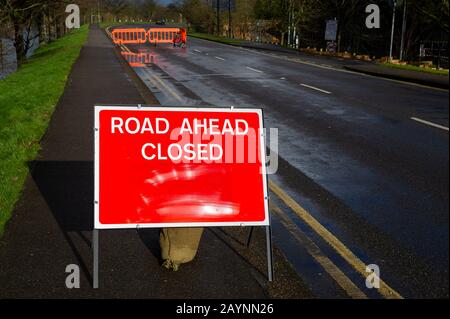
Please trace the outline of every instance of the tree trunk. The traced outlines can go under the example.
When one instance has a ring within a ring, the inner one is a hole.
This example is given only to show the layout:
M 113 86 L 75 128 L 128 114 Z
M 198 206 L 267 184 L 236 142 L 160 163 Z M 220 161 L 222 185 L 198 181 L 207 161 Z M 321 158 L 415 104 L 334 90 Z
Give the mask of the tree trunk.
M 62 35 L 61 25 L 60 20 L 61 19 L 57 18 L 55 20 L 56 33 L 56 37 L 57 39 L 61 37 Z
M 14 45 L 16 50 L 17 60 L 18 64 L 21 65 L 20 64 L 23 59 L 25 54 L 24 49 L 24 42 L 22 30 L 21 25 L 19 22 L 15 21 L 13 24 L 14 26 Z
M 53 40 L 52 37 L 52 20 L 50 12 L 48 12 L 47 17 L 47 21 L 46 25 L 47 29 L 47 42 L 49 43 Z
M 40 14 L 39 14 L 35 21 L 38 34 L 39 40 L 39 47 L 43 37 L 43 21 L 44 17 L 42 13 Z

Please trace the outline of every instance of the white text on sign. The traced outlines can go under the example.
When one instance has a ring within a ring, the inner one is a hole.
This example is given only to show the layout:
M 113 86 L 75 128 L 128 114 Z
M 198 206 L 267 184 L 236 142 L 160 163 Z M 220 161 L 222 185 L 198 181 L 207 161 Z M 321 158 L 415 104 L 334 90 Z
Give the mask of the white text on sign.
M 247 121 L 240 119 L 236 119 L 232 120 L 226 119 L 222 122 L 218 119 L 213 118 L 193 119 L 184 118 L 181 123 L 180 127 L 171 128 L 170 123 L 166 118 L 160 117 L 153 118 L 147 117 L 141 119 L 134 117 L 129 117 L 125 119 L 121 117 L 111 117 L 111 134 L 129 134 L 133 135 L 138 134 L 154 134 L 161 135 L 166 134 L 170 131 L 177 136 L 237 136 L 246 136 L 254 131 L 250 130 Z M 141 152 L 142 157 L 146 160 L 199 161 L 218 161 L 222 159 L 224 152 L 221 139 L 219 144 L 214 142 L 206 143 L 186 143 L 173 143 L 165 147 L 158 143 L 146 143 L 142 145 Z

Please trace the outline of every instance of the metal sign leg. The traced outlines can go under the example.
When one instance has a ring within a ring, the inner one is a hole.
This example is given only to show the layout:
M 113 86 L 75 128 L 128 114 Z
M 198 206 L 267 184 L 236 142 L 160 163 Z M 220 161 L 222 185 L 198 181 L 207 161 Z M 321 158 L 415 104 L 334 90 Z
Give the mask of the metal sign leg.
M 250 245 L 250 244 L 254 228 L 254 226 L 251 226 L 247 236 L 246 243 L 245 242 L 247 249 Z
M 266 226 L 266 236 L 267 256 L 268 276 L 268 280 L 269 282 L 273 281 L 273 258 L 272 239 L 271 226 Z
M 93 288 L 96 289 L 99 287 L 99 283 L 98 279 L 99 275 L 99 230 L 94 228 L 93 233 L 92 243 L 93 255 Z

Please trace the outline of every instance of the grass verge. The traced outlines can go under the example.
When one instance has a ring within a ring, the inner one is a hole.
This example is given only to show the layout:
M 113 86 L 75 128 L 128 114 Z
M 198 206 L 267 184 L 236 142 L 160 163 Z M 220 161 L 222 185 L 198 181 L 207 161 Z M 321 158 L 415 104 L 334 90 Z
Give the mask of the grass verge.
M 191 36 L 197 38 L 213 41 L 228 44 L 234 45 L 238 45 L 242 42 L 239 40 L 231 39 L 224 37 L 207 34 L 202 33 L 190 32 L 189 32 L 188 36 Z
M 420 72 L 433 74 L 442 75 L 449 75 L 449 70 L 438 70 L 430 68 L 424 68 L 412 65 L 404 65 L 388 63 L 381 63 L 380 66 L 391 68 L 400 69 L 404 70 Z
M 37 50 L 31 59 L 24 63 L 19 70 L 0 81 L 0 237 L 3 233 L 5 224 L 10 217 L 14 206 L 20 195 L 28 171 L 27 162 L 35 158 L 40 148 L 40 140 L 45 132 L 54 109 L 64 89 L 67 78 L 72 66 L 79 54 L 81 48 L 86 40 L 89 28 L 85 25 L 65 36 Z

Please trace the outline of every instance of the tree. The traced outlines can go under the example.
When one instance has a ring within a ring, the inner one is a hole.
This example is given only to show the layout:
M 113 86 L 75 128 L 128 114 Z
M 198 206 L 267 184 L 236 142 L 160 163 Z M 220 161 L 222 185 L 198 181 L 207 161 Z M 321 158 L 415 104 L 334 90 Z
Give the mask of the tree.
M 105 11 L 105 13 L 112 15 L 114 21 L 117 21 L 119 16 L 123 13 L 128 6 L 130 4 L 125 0 L 103 0 L 103 7 Z
M 300 35 L 301 44 L 316 47 L 325 47 L 324 33 L 327 20 L 336 18 L 338 22 L 337 41 L 339 51 L 348 51 L 380 56 L 386 55 L 389 46 L 392 12 L 391 0 L 244 0 L 236 0 L 236 9 L 233 15 L 234 26 L 240 30 L 239 35 L 244 38 L 255 38 L 255 34 L 259 31 L 256 27 L 257 20 L 264 20 L 264 31 L 279 39 L 280 44 L 285 44 L 290 30 L 295 30 L 296 35 Z M 413 57 L 420 42 L 426 40 L 442 40 L 448 37 L 449 0 L 435 0 L 431 1 L 415 0 L 408 0 L 407 24 L 405 39 L 405 49 L 409 56 Z M 217 26 L 211 1 L 205 0 L 178 0 L 167 10 L 174 12 L 182 13 L 197 31 L 213 33 Z M 368 4 L 376 4 L 380 7 L 381 17 L 381 29 L 368 29 L 365 24 L 366 13 L 365 9 Z M 397 10 L 397 24 L 394 42 L 396 50 L 400 45 L 402 10 Z M 397 0 L 398 5 L 402 7 L 402 0 Z
M 447 41 L 449 30 L 448 20 L 449 21 L 449 0 L 428 1 L 424 2 L 419 0 L 408 0 L 407 25 L 405 36 L 405 48 L 406 56 L 410 59 L 415 58 L 419 49 L 420 41 Z
M 156 6 L 157 6 L 154 0 L 144 0 L 141 6 L 142 12 L 142 17 L 146 20 L 150 20 L 152 19 L 155 12 Z
M 213 9 L 209 6 L 207 2 L 203 0 L 179 0 L 176 4 L 180 13 L 184 16 L 186 20 L 195 30 L 195 31 L 212 33 L 214 29 L 214 13 Z
M 232 16 L 232 20 L 234 21 L 235 28 L 237 27 L 241 36 L 245 39 L 250 37 L 249 35 L 251 28 L 255 21 L 255 11 L 254 9 L 256 4 L 256 0 L 242 0 L 240 1 L 236 1 L 236 7 L 235 11 Z
M 61 36 L 66 33 L 65 22 L 66 13 L 65 9 L 68 4 L 73 2 L 69 0 L 0 0 L 0 23 L 10 29 L 13 35 L 13 39 L 19 63 L 24 59 L 31 41 L 35 37 L 39 37 L 41 41 L 45 35 L 48 35 L 46 41 L 50 41 Z M 77 3 L 84 12 L 97 1 L 92 0 L 78 0 Z M 37 34 L 28 31 L 32 29 L 37 29 Z M 24 38 L 24 30 L 26 34 L 26 38 Z

